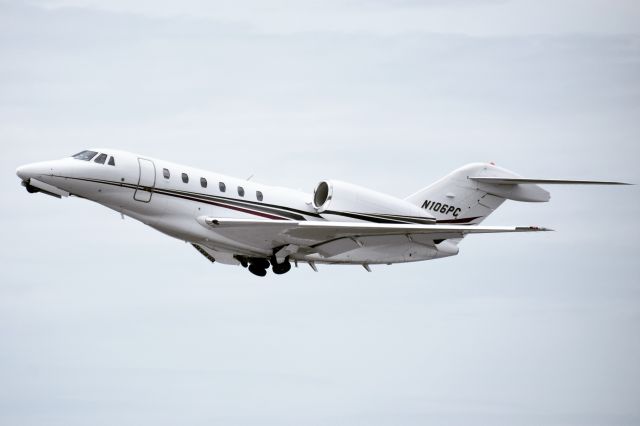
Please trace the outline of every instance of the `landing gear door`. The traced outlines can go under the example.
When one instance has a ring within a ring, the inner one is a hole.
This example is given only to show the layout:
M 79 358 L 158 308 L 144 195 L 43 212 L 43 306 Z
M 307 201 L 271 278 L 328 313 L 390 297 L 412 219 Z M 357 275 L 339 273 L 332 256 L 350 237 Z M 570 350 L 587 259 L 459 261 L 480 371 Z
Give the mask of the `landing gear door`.
M 150 160 L 141 158 L 138 158 L 139 168 L 139 176 L 138 185 L 134 194 L 134 200 L 142 202 L 150 202 L 156 179 L 156 172 L 154 163 Z

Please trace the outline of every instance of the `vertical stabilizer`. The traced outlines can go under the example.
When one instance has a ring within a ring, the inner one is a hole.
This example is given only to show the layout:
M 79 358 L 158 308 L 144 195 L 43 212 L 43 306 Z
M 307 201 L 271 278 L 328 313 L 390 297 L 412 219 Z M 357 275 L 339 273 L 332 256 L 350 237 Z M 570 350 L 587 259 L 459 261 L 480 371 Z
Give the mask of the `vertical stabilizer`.
M 428 213 L 434 216 L 439 223 L 466 224 L 477 224 L 481 222 L 503 203 L 506 199 L 543 202 L 549 200 L 549 193 L 536 185 L 509 185 L 481 182 L 472 178 L 485 177 L 520 178 L 520 176 L 508 170 L 489 163 L 472 163 L 458 169 L 425 188 L 409 196 L 406 200 L 424 209 Z

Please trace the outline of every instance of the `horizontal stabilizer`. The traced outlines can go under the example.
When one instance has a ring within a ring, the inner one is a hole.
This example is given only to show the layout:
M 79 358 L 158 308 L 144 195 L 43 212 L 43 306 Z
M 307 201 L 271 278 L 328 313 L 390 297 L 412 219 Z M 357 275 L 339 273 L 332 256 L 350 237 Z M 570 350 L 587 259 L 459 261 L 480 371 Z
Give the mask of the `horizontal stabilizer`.
M 502 185 L 536 184 L 564 184 L 599 185 L 633 185 L 629 183 L 610 181 L 575 180 L 563 179 L 536 179 L 520 178 L 498 177 L 469 177 L 469 179 L 482 183 Z

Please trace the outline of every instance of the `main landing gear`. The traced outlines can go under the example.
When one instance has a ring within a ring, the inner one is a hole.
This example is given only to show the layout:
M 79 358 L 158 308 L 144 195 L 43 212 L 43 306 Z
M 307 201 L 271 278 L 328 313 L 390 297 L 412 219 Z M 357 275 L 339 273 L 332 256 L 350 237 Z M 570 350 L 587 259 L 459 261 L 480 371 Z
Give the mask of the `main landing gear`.
M 257 276 L 264 277 L 267 273 L 267 269 L 271 266 L 273 273 L 279 275 L 287 273 L 291 268 L 291 264 L 288 257 L 281 263 L 278 263 L 274 255 L 270 259 L 262 258 L 249 258 L 242 256 L 237 256 L 236 259 L 240 262 L 243 267 L 247 268 L 253 274 Z
M 257 264 L 253 263 L 248 267 L 248 268 L 251 273 L 257 276 L 263 277 L 267 275 L 267 273 L 266 269 Z
M 272 272 L 275 274 L 279 275 L 284 274 L 290 271 L 291 267 L 291 263 L 289 261 L 287 257 L 284 262 L 278 264 L 275 257 L 271 257 Z
M 267 273 L 266 269 L 269 267 L 269 261 L 266 259 L 257 258 L 249 259 L 249 264 L 248 268 L 251 273 L 257 276 L 264 277 Z

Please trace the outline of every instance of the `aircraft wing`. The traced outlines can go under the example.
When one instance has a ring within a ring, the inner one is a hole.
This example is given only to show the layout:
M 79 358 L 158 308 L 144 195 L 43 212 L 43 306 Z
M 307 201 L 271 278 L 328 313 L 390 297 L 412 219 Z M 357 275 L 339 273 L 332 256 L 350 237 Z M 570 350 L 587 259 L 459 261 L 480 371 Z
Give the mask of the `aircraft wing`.
M 424 224 L 416 225 L 349 222 L 314 221 L 270 220 L 236 219 L 203 217 L 198 220 L 217 233 L 239 242 L 261 248 L 274 248 L 286 245 L 293 245 L 304 248 L 311 248 L 340 239 L 355 239 L 367 237 L 401 236 L 410 238 L 415 237 L 422 242 L 428 241 L 434 244 L 442 240 L 460 238 L 469 234 L 527 232 L 549 231 L 550 229 L 539 227 L 494 226 L 446 225 L 432 225 Z

